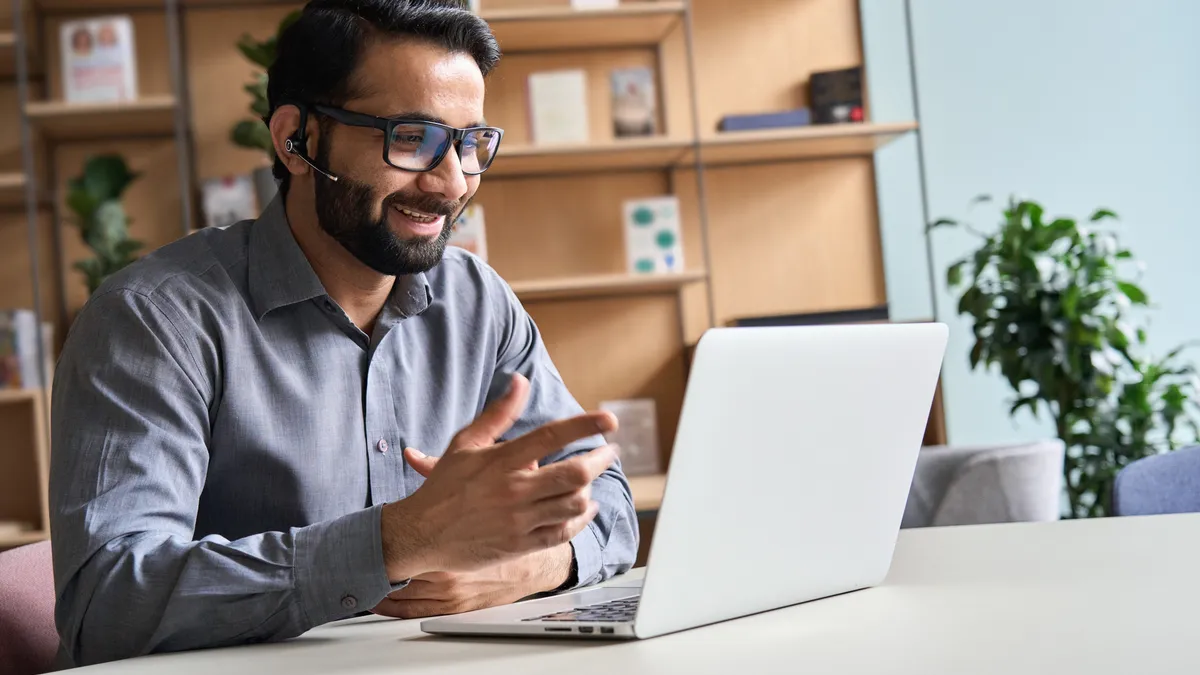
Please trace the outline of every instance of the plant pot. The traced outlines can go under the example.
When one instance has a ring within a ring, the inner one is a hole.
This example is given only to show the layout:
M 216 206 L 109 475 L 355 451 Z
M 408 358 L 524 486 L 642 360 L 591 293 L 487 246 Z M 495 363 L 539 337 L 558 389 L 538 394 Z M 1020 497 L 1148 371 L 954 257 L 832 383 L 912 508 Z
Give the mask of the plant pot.
M 259 210 L 265 210 L 268 205 L 274 200 L 278 192 L 278 185 L 273 175 L 271 167 L 261 167 L 256 169 L 252 173 L 252 180 L 256 197 L 258 202 Z

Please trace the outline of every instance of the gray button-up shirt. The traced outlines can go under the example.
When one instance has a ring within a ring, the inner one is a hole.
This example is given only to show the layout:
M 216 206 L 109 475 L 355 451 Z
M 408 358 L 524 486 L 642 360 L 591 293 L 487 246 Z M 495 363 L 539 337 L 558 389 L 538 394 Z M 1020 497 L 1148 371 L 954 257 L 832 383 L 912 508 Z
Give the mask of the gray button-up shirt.
M 394 589 L 385 573 L 381 549 L 381 505 L 408 496 L 423 483 L 398 451 L 408 445 L 435 456 L 479 414 L 506 373 L 522 372 L 532 384 L 528 408 L 508 437 L 581 412 L 552 363 L 536 328 L 508 286 L 485 263 L 455 248 L 428 274 L 399 278 L 371 336 L 359 330 L 325 291 L 290 231 L 282 204 L 277 199 L 257 221 L 196 233 L 159 250 L 110 279 L 91 299 L 73 324 L 54 381 L 50 504 L 59 629 L 67 662 L 80 665 L 157 652 L 288 638 L 372 607 Z M 580 585 L 595 583 L 628 569 L 636 556 L 638 532 L 629 486 L 617 464 L 592 486 L 601 511 L 573 542 Z M 545 461 L 556 461 L 604 442 L 596 437 L 564 449 Z

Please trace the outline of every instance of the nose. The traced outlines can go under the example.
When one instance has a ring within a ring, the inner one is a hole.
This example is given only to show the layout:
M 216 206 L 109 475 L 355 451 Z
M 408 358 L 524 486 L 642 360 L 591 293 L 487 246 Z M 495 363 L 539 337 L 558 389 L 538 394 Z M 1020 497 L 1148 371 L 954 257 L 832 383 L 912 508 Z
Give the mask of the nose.
M 462 170 L 461 161 L 458 155 L 457 148 L 451 147 L 442 161 L 433 170 L 420 174 L 418 185 L 422 191 L 433 194 L 438 194 L 448 200 L 456 201 L 461 200 L 468 190 L 468 184 Z

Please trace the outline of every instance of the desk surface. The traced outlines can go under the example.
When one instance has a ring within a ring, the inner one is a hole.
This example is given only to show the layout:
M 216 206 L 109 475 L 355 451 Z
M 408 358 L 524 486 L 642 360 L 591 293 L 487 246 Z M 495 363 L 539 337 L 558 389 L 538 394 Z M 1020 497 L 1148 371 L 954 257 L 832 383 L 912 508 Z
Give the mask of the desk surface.
M 80 670 L 92 673 L 250 674 L 371 673 L 618 675 L 645 673 L 885 673 L 937 674 L 1034 673 L 1105 675 L 1111 673 L 1200 673 L 1200 647 L 1195 643 L 1200 617 L 1200 514 L 1071 522 L 907 530 L 901 533 L 892 570 L 884 586 L 645 641 L 618 643 L 536 640 L 454 639 L 423 635 L 415 623 L 369 617 L 331 624 L 284 643 L 148 657 Z

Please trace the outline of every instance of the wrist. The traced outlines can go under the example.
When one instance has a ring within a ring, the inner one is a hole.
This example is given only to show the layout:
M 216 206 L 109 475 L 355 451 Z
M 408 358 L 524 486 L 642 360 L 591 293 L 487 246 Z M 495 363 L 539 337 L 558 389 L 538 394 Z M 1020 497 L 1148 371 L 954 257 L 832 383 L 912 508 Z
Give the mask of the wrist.
M 575 562 L 573 546 L 569 542 L 543 552 L 545 557 L 542 567 L 541 583 L 537 589 L 538 592 L 550 592 L 562 590 L 573 582 Z
M 383 558 L 389 582 L 396 583 L 421 575 L 434 569 L 429 558 L 431 543 L 419 526 L 421 520 L 405 500 L 389 503 L 381 509 L 381 537 Z

